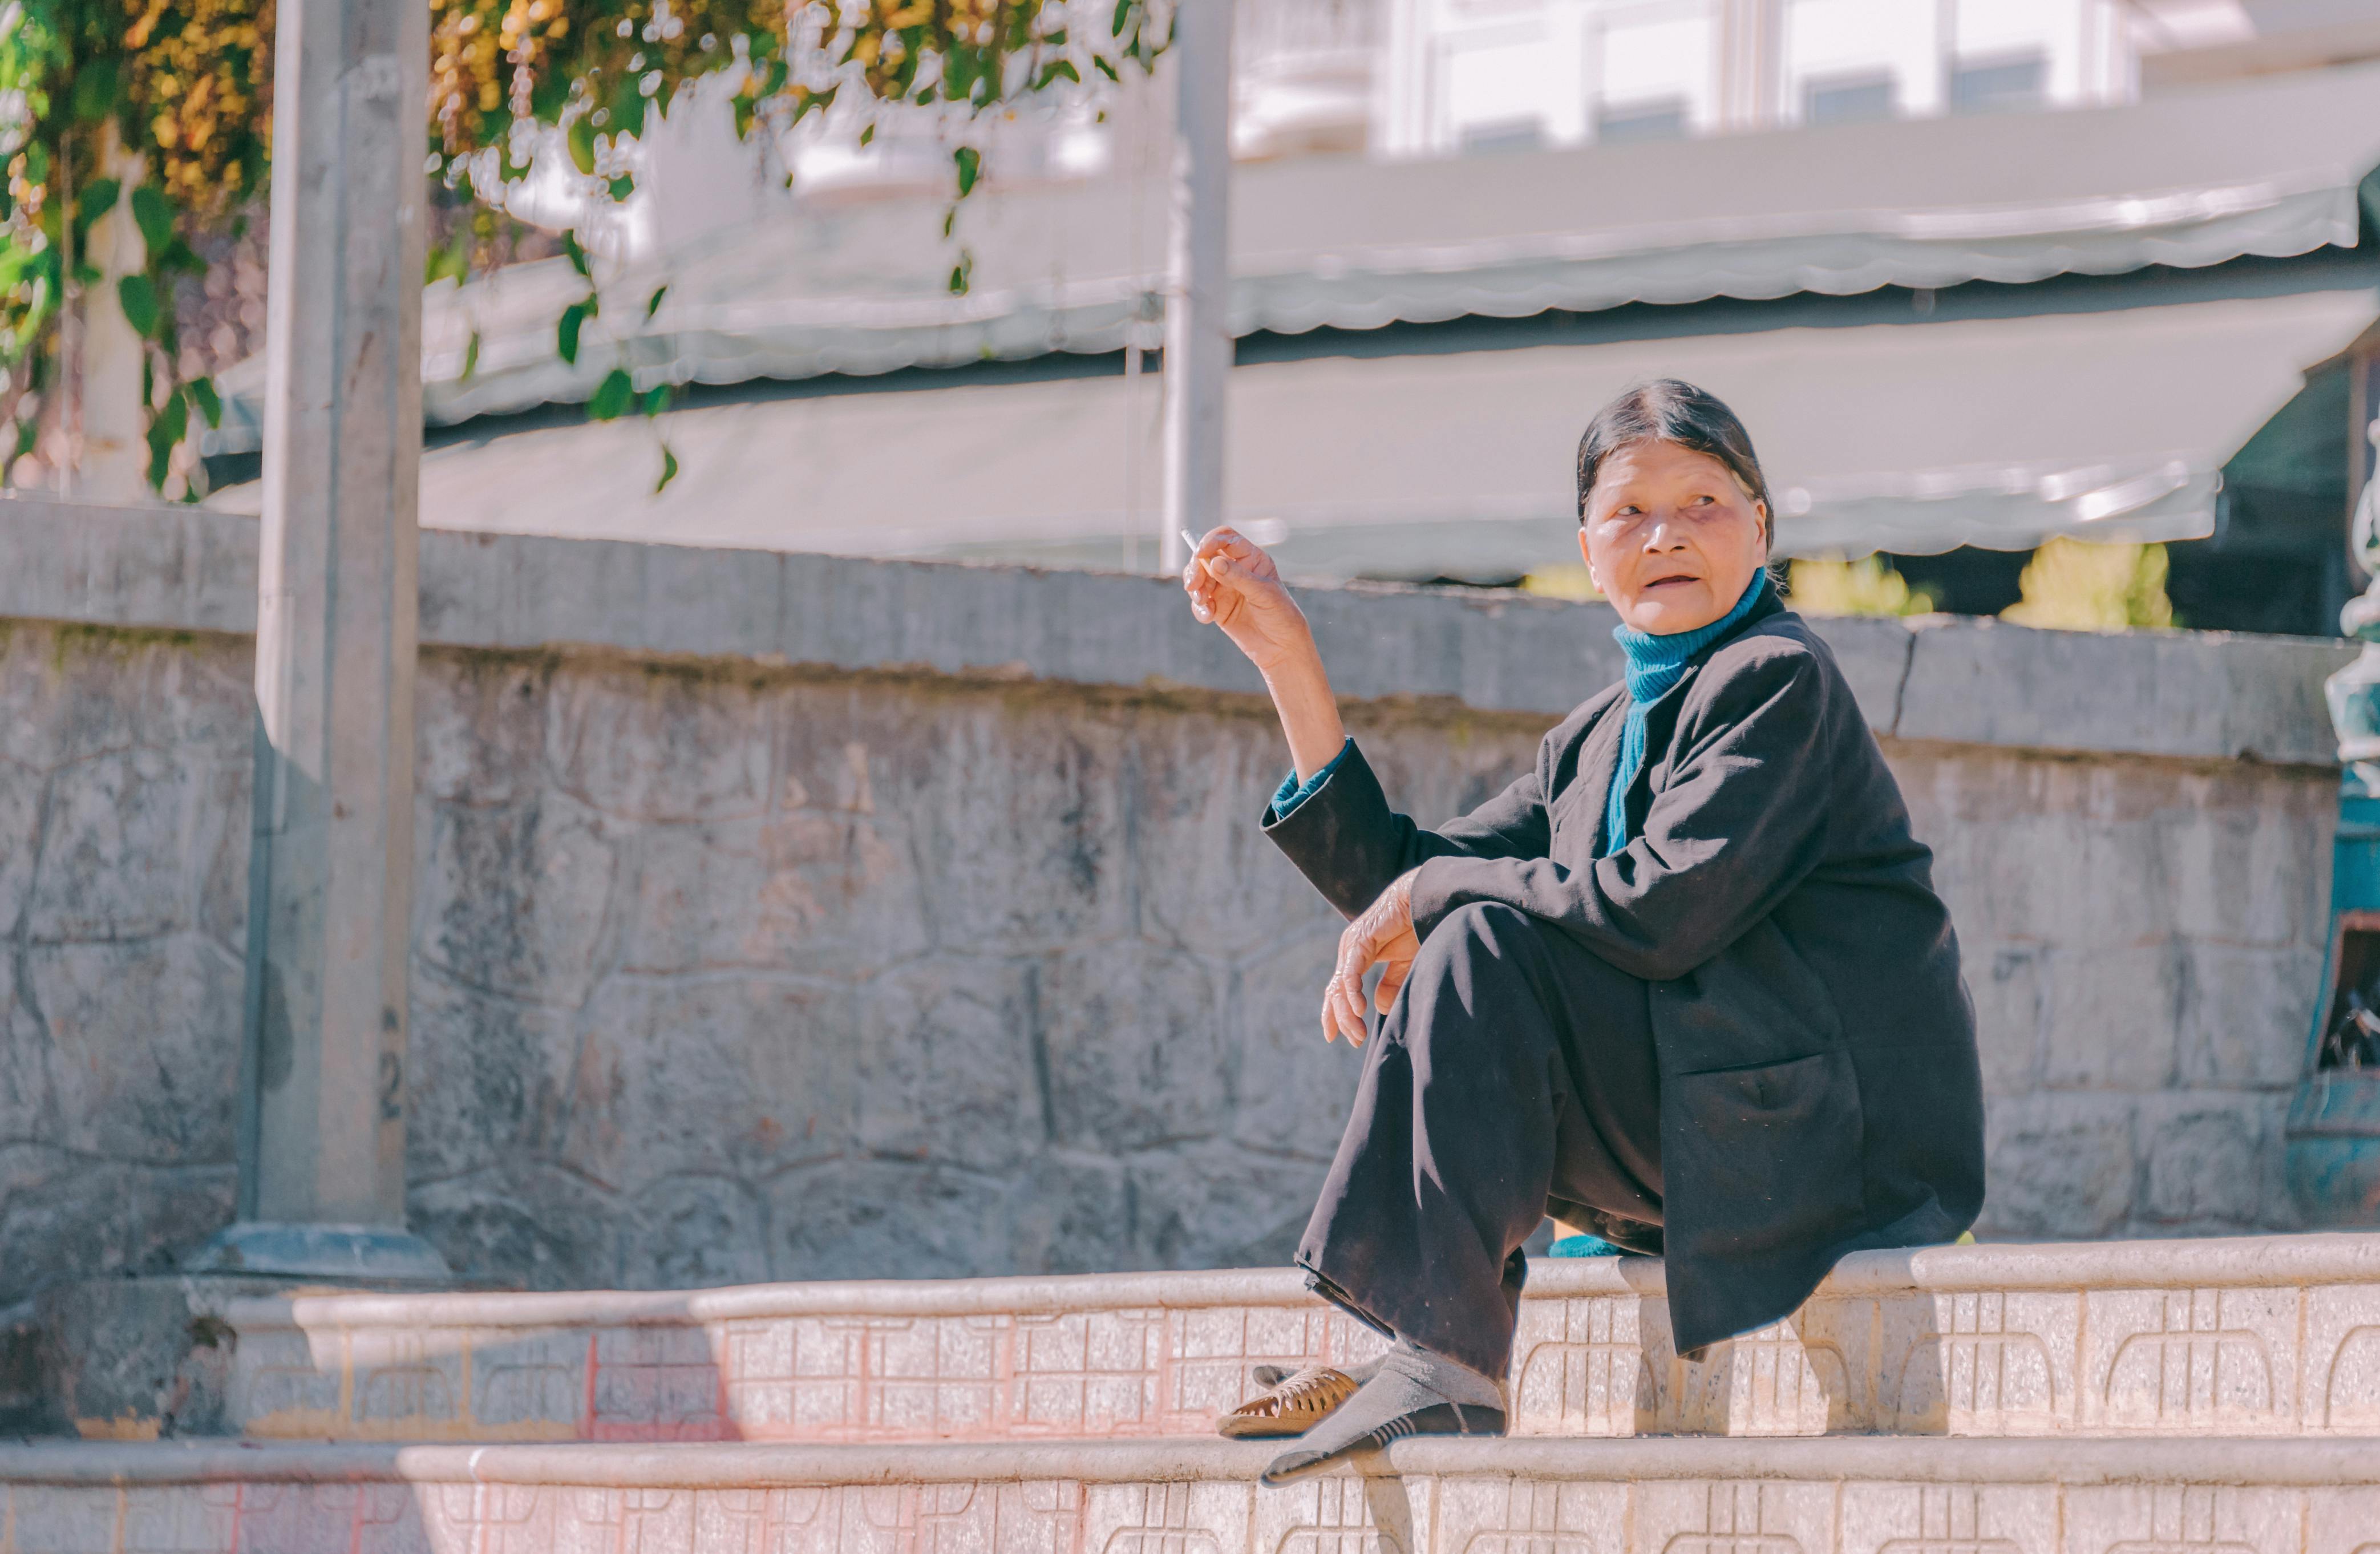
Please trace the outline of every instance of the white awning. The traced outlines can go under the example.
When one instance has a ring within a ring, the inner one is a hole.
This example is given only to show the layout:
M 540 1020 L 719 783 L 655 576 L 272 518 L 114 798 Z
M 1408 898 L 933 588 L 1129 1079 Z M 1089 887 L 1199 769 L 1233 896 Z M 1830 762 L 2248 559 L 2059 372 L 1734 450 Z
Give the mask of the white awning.
M 1796 129 L 1668 143 L 1400 163 L 1315 156 L 1235 169 L 1232 222 L 1233 330 L 1290 332 L 1706 299 L 1925 287 L 2289 255 L 2357 240 L 2358 185 L 2380 164 L 2380 66 L 2308 72 L 2166 94 L 2132 106 Z M 516 267 L 465 288 L 434 287 L 424 324 L 428 415 L 438 424 L 587 398 L 601 376 L 625 358 L 644 388 L 660 382 L 722 383 L 1117 349 L 1162 282 L 1167 191 L 1160 181 L 987 187 L 961 210 L 957 239 L 942 237 L 943 202 L 929 198 L 814 209 L 668 256 L 611 281 L 575 367 L 555 355 L 554 321 L 584 287 L 559 261 Z M 236 409 L 209 451 L 252 449 L 261 361 L 225 374 Z M 946 285 L 960 242 L 975 256 L 971 292 L 954 298 Z M 473 334 L 480 338 L 473 378 L 457 381 Z M 645 301 L 666 281 L 669 293 L 650 321 Z
M 1572 553 L 1573 445 L 1592 411 L 1633 380 L 1671 373 L 1704 384 L 1739 409 L 1752 431 L 1778 497 L 1779 549 L 1791 553 L 2029 547 L 2057 531 L 2168 540 L 2209 534 L 2221 467 L 2301 386 L 2302 370 L 2335 356 L 2380 317 L 2380 295 L 2361 288 L 2031 317 L 1815 328 L 1443 354 L 1325 358 L 1236 368 L 1229 407 L 1228 501 L 1232 518 L 1277 538 L 1284 566 L 1310 576 L 1512 576 Z M 433 450 L 422 468 L 425 525 L 880 555 L 989 556 L 1107 565 L 1153 557 L 1159 507 L 1158 384 L 1109 375 L 1002 384 L 790 395 L 672 412 L 658 422 L 684 469 L 666 492 L 650 497 L 659 443 L 621 424 L 525 431 Z

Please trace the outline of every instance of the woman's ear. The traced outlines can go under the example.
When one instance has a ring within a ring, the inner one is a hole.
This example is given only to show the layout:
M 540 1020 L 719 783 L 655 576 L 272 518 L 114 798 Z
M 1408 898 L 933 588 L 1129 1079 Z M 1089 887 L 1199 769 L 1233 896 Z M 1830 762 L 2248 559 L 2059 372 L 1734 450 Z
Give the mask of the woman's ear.
M 1755 498 L 1755 508 L 1760 521 L 1761 538 L 1761 549 L 1758 565 L 1766 566 L 1768 563 L 1773 546 L 1773 529 L 1768 506 L 1764 499 Z
M 1596 571 L 1591 556 L 1588 540 L 1588 530 L 1583 520 L 1578 530 L 1578 547 L 1582 561 L 1597 593 L 1605 592 Z

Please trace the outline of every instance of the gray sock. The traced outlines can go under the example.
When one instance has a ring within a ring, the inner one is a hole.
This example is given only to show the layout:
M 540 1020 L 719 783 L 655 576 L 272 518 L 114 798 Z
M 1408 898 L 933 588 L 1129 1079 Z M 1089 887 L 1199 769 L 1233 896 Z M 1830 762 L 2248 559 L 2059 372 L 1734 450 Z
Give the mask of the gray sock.
M 1269 1466 L 1261 1479 L 1266 1485 L 1286 1485 L 1324 1471 L 1334 1461 L 1354 1451 L 1380 1447 L 1394 1439 L 1418 1433 L 1501 1435 L 1504 1426 L 1502 1391 L 1492 1379 L 1401 1338 L 1358 1390 Z
M 1254 1384 L 1261 1389 L 1269 1390 L 1279 1385 L 1295 1373 L 1298 1367 L 1270 1364 L 1260 1364 L 1252 1367 L 1251 1376 Z M 1380 1361 L 1377 1358 L 1370 1361 L 1343 1365 L 1333 1367 L 1359 1384 L 1368 1380 L 1378 1370 Z
M 1443 1355 L 1425 1349 L 1400 1336 L 1390 1354 L 1402 1355 L 1400 1364 L 1410 1367 L 1414 1376 L 1448 1402 L 1502 1410 L 1504 1403 L 1502 1389 L 1495 1380 Z

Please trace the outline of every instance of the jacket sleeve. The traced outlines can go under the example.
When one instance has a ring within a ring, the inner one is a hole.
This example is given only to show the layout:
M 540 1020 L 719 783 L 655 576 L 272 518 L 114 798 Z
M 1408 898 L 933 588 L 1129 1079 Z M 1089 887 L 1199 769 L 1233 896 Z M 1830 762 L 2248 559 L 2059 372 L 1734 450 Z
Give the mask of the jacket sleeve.
M 1352 740 L 1318 786 L 1284 817 L 1268 807 L 1263 819 L 1264 832 L 1342 914 L 1352 918 L 1370 904 L 1392 880 L 1428 858 L 1511 859 L 1544 855 L 1551 838 L 1538 770 L 1533 769 L 1477 809 L 1432 832 L 1391 809 L 1361 749 Z
M 1309 778 L 1301 782 L 1293 765 L 1285 776 L 1271 800 L 1269 813 L 1273 819 L 1284 818 L 1321 787 L 1344 760 L 1353 747 L 1352 737 L 1342 742 L 1341 750 Z
M 1838 685 L 1810 652 L 1798 649 L 1767 653 L 1730 669 L 1699 709 L 1690 704 L 1674 736 L 1682 746 L 1670 782 L 1653 800 L 1642 834 L 1620 852 L 1572 869 L 1538 853 L 1536 856 L 1434 856 L 1421 862 L 1413 894 L 1416 933 L 1425 936 L 1446 913 L 1469 903 L 1502 903 L 1559 925 L 1624 972 L 1651 980 L 1675 979 L 1705 963 L 1778 906 L 1823 857 L 1833 782 L 1828 731 Z

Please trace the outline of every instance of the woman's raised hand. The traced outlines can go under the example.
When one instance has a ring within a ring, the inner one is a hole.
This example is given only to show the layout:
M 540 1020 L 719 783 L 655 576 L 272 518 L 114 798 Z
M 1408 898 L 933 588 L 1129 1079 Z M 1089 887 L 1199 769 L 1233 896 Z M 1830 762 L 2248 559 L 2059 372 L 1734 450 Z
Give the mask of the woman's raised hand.
M 1348 740 L 1306 618 L 1282 585 L 1271 558 L 1260 548 L 1227 527 L 1216 528 L 1196 543 L 1181 578 L 1196 619 L 1218 625 L 1259 671 L 1278 711 L 1298 776 L 1308 779 L 1342 752 Z
M 1273 560 L 1259 547 L 1226 526 L 1213 529 L 1200 541 L 1183 572 L 1183 584 L 1196 619 L 1218 625 L 1258 669 L 1267 672 L 1314 651 L 1312 637 L 1305 616 L 1281 581 Z
M 1218 625 L 1263 674 L 1282 724 L 1299 778 L 1311 779 L 1348 744 L 1307 621 L 1281 581 L 1275 565 L 1261 548 L 1225 527 L 1214 529 L 1196 544 L 1181 579 L 1196 619 Z M 1334 974 L 1326 988 L 1321 1015 L 1326 1042 L 1343 1033 L 1353 1046 L 1362 1047 L 1366 1036 L 1362 984 L 1373 964 L 1386 965 L 1375 995 L 1383 1014 L 1390 1008 L 1418 951 L 1411 913 L 1412 874 L 1393 881 L 1342 933 Z

